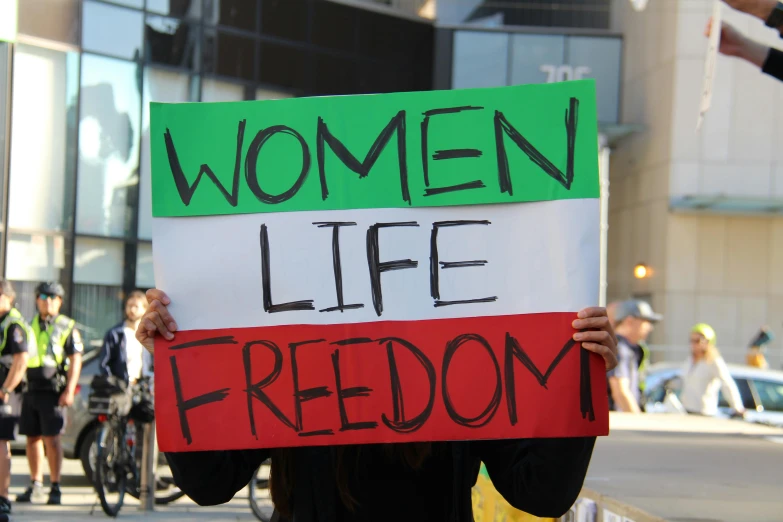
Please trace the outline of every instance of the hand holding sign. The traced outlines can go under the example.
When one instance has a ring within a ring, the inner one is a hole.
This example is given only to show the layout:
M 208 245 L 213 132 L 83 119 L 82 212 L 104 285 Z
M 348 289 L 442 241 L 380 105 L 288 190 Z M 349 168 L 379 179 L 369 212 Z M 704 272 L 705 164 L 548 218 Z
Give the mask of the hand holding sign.
M 580 311 L 572 324 L 574 328 L 580 331 L 574 333 L 573 339 L 581 343 L 582 348 L 597 354 L 603 358 L 607 371 L 611 370 L 617 366 L 617 340 L 608 318 L 606 308 L 600 307 L 591 307 Z M 156 289 L 147 290 L 147 299 L 151 303 L 142 319 L 136 333 L 137 340 L 150 352 L 154 354 L 154 344 L 155 336 L 159 335 L 170 341 L 174 339 L 177 327 L 174 319 L 168 311 L 167 306 L 171 301 L 163 291 Z M 151 304 L 155 303 L 155 309 Z

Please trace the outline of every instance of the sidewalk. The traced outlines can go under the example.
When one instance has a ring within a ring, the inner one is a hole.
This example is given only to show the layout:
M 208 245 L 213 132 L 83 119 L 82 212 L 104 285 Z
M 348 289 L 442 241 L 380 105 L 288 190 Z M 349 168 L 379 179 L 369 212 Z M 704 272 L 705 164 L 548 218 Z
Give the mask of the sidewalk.
M 110 520 L 102 510 L 97 495 L 84 476 L 79 462 L 74 460 L 66 460 L 63 467 L 62 490 L 62 506 L 30 505 L 13 502 L 17 494 L 23 491 L 29 480 L 27 463 L 24 457 L 13 457 L 12 472 L 11 499 L 13 504 L 12 521 L 44 522 Z M 155 506 L 155 512 L 139 512 L 139 501 L 126 494 L 125 503 L 117 519 L 129 522 L 148 520 L 160 520 L 186 522 L 195 520 L 226 521 L 257 521 L 250 509 L 247 490 L 239 492 L 231 502 L 220 506 L 200 507 L 185 497 L 174 503 L 164 506 Z M 45 477 L 45 490 L 48 494 L 48 477 Z

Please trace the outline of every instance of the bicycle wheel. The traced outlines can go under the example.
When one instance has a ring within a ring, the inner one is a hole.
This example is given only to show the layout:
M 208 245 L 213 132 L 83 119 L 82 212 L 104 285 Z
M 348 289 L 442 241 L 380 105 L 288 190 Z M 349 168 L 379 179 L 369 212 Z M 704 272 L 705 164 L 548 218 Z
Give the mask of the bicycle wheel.
M 161 465 L 160 462 L 156 468 L 155 505 L 165 505 L 173 502 L 186 495 L 175 483 L 171 471 L 167 463 Z M 136 446 L 134 452 L 135 469 L 132 475 L 132 479 L 128 484 L 127 493 L 136 499 L 140 499 L 141 487 L 141 476 L 143 452 L 141 448 L 141 437 L 137 437 Z
M 108 516 L 116 517 L 121 509 L 123 504 L 127 480 L 127 468 L 124 447 L 124 434 L 109 423 L 104 423 L 99 429 L 96 439 L 97 449 L 96 467 L 94 475 L 95 479 L 94 485 L 103 510 Z
M 249 492 L 249 500 L 251 509 L 257 519 L 263 522 L 270 522 L 274 507 L 272 503 L 269 488 L 270 459 L 266 459 L 258 468 L 248 484 Z

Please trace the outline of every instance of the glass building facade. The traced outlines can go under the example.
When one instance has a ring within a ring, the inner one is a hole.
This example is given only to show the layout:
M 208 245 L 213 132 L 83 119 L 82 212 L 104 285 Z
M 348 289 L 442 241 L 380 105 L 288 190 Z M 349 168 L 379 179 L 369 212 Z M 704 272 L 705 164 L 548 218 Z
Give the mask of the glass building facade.
M 267 99 L 298 96 L 375 93 L 432 89 L 433 33 L 431 21 L 325 0 L 25 0 L 18 2 L 18 35 L 14 42 L 0 42 L 0 232 L 0 271 L 16 285 L 18 306 L 28 319 L 34 314 L 34 287 L 42 280 L 60 280 L 67 291 L 64 310 L 78 321 L 87 341 L 96 346 L 107 329 L 122 318 L 122 297 L 132 289 L 153 287 L 149 136 L 149 102 L 224 101 Z

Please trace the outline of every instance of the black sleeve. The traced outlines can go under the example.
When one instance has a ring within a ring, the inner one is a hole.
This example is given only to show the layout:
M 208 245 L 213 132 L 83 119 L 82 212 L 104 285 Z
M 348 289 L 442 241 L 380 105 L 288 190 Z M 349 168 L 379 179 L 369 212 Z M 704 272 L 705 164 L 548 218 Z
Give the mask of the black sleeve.
M 270 456 L 267 450 L 232 450 L 230 451 L 220 451 L 165 453 L 176 484 L 188 497 L 201 506 L 217 505 L 229 502 L 237 492 L 246 486 L 257 469 L 264 460 Z
M 14 323 L 8 329 L 8 338 L 5 349 L 3 351 L 3 355 L 15 355 L 21 353 L 27 352 L 28 342 L 25 330 L 18 324 Z
M 79 331 L 74 328 L 71 333 L 66 340 L 64 347 L 65 354 L 72 357 L 75 353 L 84 354 L 84 348 L 81 336 Z
M 476 443 L 479 456 L 486 466 L 490 478 L 497 491 L 515 508 L 541 518 L 559 518 L 569 510 L 576 500 L 582 488 L 595 443 L 595 437 L 579 437 L 581 438 L 508 440 L 502 441 L 484 441 Z
M 783 82 L 783 51 L 773 48 L 771 48 L 765 61 L 762 67 L 762 72 L 771 76 Z

